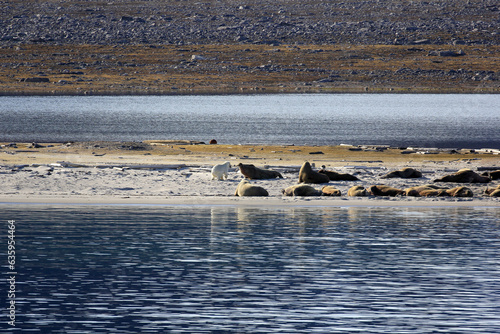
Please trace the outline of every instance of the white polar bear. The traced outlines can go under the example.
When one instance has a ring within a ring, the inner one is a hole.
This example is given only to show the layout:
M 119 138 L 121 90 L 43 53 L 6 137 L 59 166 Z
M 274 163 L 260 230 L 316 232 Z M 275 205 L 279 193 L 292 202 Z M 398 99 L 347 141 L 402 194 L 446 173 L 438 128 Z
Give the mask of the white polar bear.
M 223 164 L 219 164 L 214 166 L 211 171 L 212 179 L 213 181 L 214 179 L 221 180 L 226 179 L 227 181 L 229 169 L 231 166 L 230 162 L 226 162 Z

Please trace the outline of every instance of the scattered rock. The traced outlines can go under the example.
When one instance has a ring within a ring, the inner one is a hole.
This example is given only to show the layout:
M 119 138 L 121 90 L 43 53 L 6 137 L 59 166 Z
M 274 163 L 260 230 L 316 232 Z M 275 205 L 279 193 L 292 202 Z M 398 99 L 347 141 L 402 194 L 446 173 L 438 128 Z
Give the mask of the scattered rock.
M 200 55 L 192 55 L 191 58 L 191 60 L 195 61 L 200 60 L 204 60 L 208 59 Z
M 0 45 L 24 45 L 30 43 L 109 44 L 119 45 L 124 43 L 153 44 L 176 44 L 181 45 L 223 43 L 248 43 L 251 39 L 253 43 L 273 45 L 301 43 L 314 44 L 401 44 L 408 45 L 435 44 L 498 45 L 500 35 L 495 33 L 498 23 L 498 12 L 487 6 L 471 6 L 468 2 L 444 1 L 437 5 L 429 1 L 397 2 L 374 1 L 353 3 L 344 1 L 332 2 L 301 2 L 287 3 L 285 9 L 281 2 L 265 2 L 256 0 L 249 5 L 235 5 L 231 2 L 223 2 L 212 5 L 195 1 L 155 1 L 141 2 L 140 11 L 135 3 L 123 1 L 115 1 L 98 9 L 88 8 L 83 10 L 80 5 L 70 2 L 58 3 L 50 1 L 24 1 L 10 2 L 2 8 L 2 30 L 0 34 Z M 460 37 L 447 40 L 441 37 L 451 32 Z M 373 13 L 377 13 L 377 20 L 373 20 Z
M 31 143 L 28 147 L 29 148 L 41 148 L 45 147 L 35 142 Z
M 50 82 L 49 78 L 41 77 L 30 77 L 28 78 L 24 78 L 20 79 L 20 82 L 37 83 L 45 83 Z
M 453 57 L 464 56 L 465 54 L 466 53 L 462 50 L 458 51 L 458 52 L 450 50 L 445 50 L 447 51 L 430 51 L 428 55 L 431 56 L 449 57 Z

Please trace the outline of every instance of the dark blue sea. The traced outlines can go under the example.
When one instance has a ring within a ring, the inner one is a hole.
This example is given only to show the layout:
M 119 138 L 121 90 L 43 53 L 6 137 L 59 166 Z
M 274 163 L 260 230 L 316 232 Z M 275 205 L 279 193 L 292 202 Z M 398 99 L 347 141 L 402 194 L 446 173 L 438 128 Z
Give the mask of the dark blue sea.
M 303 145 L 374 144 L 401 147 L 474 148 L 500 148 L 500 95 L 482 94 L 333 94 L 293 95 L 230 95 L 208 96 L 101 96 L 15 97 L 0 97 L 0 142 L 54 142 L 100 140 L 127 141 L 138 141 L 154 139 L 183 139 L 207 142 L 214 139 L 223 144 L 288 144 Z
M 276 207 L 262 208 L 230 206 L 63 206 L 2 204 L 0 208 L 2 224 L 0 255 L 4 264 L 1 285 L 2 305 L 0 327 L 10 333 L 371 333 L 500 333 L 500 212 L 498 208 L 418 207 L 377 208 L 373 207 Z M 7 220 L 15 220 L 16 270 L 15 296 L 16 327 L 8 326 L 7 279 Z

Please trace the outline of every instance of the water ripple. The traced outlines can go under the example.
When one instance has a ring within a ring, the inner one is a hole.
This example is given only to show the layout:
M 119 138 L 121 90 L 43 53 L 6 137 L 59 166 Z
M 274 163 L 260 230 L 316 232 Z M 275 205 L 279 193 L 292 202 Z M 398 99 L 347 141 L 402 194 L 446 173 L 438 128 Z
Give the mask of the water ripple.
M 499 211 L 494 209 L 418 208 L 326 208 L 254 209 L 230 207 L 154 208 L 99 207 L 91 210 L 79 207 L 50 207 L 22 208 L 1 207 L 2 213 L 17 220 L 16 238 L 19 242 L 19 267 L 17 301 L 22 309 L 19 323 L 23 330 L 57 333 L 87 333 L 222 333 L 226 332 L 259 333 L 500 333 L 500 234 Z

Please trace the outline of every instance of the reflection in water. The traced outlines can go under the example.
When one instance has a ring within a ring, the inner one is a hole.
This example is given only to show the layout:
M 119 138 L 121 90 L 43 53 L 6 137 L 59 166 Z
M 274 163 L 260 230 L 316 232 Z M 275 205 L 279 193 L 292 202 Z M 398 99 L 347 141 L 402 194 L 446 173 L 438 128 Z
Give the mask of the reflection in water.
M 19 267 L 17 300 L 20 312 L 18 331 L 62 333 L 156 333 L 160 332 L 201 333 L 239 332 L 246 333 L 341 333 L 352 332 L 375 333 L 415 332 L 424 333 L 491 333 L 500 331 L 500 312 L 497 306 L 500 301 L 500 247 L 499 210 L 466 208 L 402 208 L 316 207 L 257 208 L 232 206 L 198 207 L 31 207 L 0 207 L 3 216 L 16 219 Z

